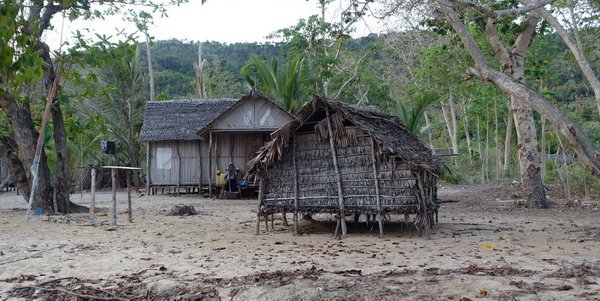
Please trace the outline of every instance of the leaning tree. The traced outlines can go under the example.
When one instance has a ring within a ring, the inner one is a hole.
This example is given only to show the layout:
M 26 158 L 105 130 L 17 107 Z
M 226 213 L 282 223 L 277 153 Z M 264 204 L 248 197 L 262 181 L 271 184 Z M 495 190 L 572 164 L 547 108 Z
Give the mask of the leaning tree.
M 102 37 L 95 43 L 90 43 L 81 35 L 77 35 L 75 45 L 70 48 L 68 55 L 53 51 L 44 40 L 45 34 L 53 28 L 54 17 L 60 15 L 71 20 L 82 19 L 101 19 L 108 15 L 123 14 L 130 20 L 138 19 L 140 7 L 146 7 L 164 14 L 165 6 L 156 4 L 146 0 L 127 1 L 123 0 L 106 1 L 102 0 L 2 0 L 0 4 L 0 72 L 0 123 L 2 127 L 0 142 L 0 158 L 7 166 L 18 188 L 26 200 L 29 199 L 32 186 L 32 174 L 30 170 L 35 156 L 36 143 L 39 133 L 35 126 L 41 116 L 40 103 L 44 102 L 47 94 L 58 75 L 56 66 L 64 63 L 63 72 L 68 73 L 74 69 L 69 67 L 80 58 L 84 58 L 84 63 L 93 63 L 94 59 L 80 54 L 93 53 L 88 48 L 95 47 L 95 52 L 102 51 L 110 43 L 106 37 Z M 70 202 L 71 179 L 67 149 L 67 134 L 63 113 L 61 99 L 65 99 L 64 82 L 59 82 L 56 95 L 48 100 L 52 102 L 50 130 L 43 133 L 46 141 L 53 140 L 56 160 L 54 181 L 52 181 L 46 148 L 41 154 L 38 173 L 39 183 L 34 193 L 33 206 L 49 211 L 54 211 L 54 203 L 58 212 L 81 211 L 86 208 Z M 176 4 L 184 1 L 174 0 L 168 4 Z M 68 63 L 64 62 L 64 58 L 68 58 Z

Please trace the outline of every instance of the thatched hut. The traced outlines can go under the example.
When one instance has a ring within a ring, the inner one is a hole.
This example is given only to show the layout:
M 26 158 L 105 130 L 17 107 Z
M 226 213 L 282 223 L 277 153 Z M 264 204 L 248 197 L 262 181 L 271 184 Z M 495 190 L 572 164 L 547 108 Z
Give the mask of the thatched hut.
M 225 170 L 230 163 L 245 171 L 247 162 L 254 154 L 270 138 L 269 134 L 276 129 L 293 120 L 294 116 L 288 113 L 274 101 L 262 94 L 253 91 L 239 99 L 190 99 L 147 102 L 143 125 L 140 136 L 142 140 L 147 142 L 147 189 L 154 194 L 159 187 L 173 189 L 178 193 L 181 187 L 201 191 L 202 187 L 209 187 L 210 192 L 214 186 L 217 170 Z
M 398 118 L 385 114 L 374 108 L 359 108 L 316 96 L 300 110 L 298 119 L 273 132 L 271 141 L 266 144 L 249 163 L 249 175 L 260 182 L 258 218 L 274 213 L 294 212 L 294 230 L 297 234 L 298 214 L 330 213 L 339 214 L 342 236 L 346 236 L 345 216 L 352 213 L 376 214 L 379 222 L 380 234 L 383 235 L 383 216 L 390 214 L 414 215 L 414 225 L 420 230 L 434 224 L 434 215 L 437 211 L 436 194 L 436 181 L 441 169 L 441 163 L 416 136 L 409 132 Z M 257 220 L 257 235 L 259 225 Z

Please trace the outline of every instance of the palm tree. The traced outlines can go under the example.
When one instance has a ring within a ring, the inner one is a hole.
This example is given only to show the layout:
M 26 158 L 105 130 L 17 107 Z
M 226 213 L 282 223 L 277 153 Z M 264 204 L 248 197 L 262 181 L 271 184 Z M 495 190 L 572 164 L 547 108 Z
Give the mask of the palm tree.
M 254 89 L 275 98 L 279 99 L 284 109 L 291 113 L 296 113 L 302 103 L 300 99 L 301 83 L 301 72 L 303 57 L 299 56 L 292 57 L 287 61 L 280 65 L 277 58 L 273 58 L 269 64 L 253 54 L 247 64 L 242 68 L 241 72 L 246 78 L 249 85 Z
M 426 110 L 433 105 L 439 100 L 439 95 L 434 92 L 425 92 L 418 95 L 415 100 L 411 110 L 409 110 L 405 104 L 399 101 L 393 113 L 399 117 L 404 123 L 409 131 L 417 135 L 422 134 L 430 130 L 432 126 L 423 127 L 424 117 Z

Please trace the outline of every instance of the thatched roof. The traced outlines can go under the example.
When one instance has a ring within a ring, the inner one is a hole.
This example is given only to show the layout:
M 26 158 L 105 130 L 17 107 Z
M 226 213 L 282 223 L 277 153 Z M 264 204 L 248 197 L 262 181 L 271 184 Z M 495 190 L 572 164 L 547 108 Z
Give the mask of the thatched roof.
M 441 171 L 441 161 L 413 134 L 409 131 L 399 118 L 382 112 L 374 107 L 356 107 L 314 95 L 312 100 L 303 106 L 298 115 L 298 120 L 289 123 L 271 134 L 272 140 L 259 150 L 256 157 L 250 161 L 249 174 L 260 174 L 276 161 L 281 159 L 286 147 L 293 132 L 303 127 L 306 122 L 318 122 L 314 127 L 320 139 L 328 139 L 327 124 L 322 112 L 326 108 L 330 111 L 334 140 L 337 145 L 344 146 L 351 144 L 355 138 L 352 133 L 344 131 L 344 121 L 348 121 L 370 135 L 381 144 L 379 152 L 387 150 L 412 166 L 422 168 L 437 174 Z
M 200 140 L 204 139 L 196 134 L 216 119 L 224 112 L 236 103 L 239 99 L 231 99 L 224 98 L 220 99 L 191 99 L 159 101 L 147 102 L 143 125 L 140 136 L 142 141 L 188 140 Z

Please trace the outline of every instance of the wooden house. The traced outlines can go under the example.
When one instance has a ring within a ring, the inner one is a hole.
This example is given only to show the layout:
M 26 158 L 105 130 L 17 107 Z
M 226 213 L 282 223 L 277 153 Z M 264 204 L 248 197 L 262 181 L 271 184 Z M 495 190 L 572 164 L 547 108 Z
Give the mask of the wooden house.
M 201 190 L 203 186 L 214 187 L 217 170 L 224 171 L 231 162 L 245 173 L 246 163 L 270 136 L 272 131 L 293 120 L 294 116 L 288 113 L 274 101 L 254 90 L 240 99 L 190 99 L 147 102 L 143 125 L 140 136 L 142 140 L 148 143 L 147 152 L 147 188 L 150 194 L 156 192 L 156 188 L 174 188 L 178 194 L 181 187 L 190 190 Z
M 294 232 L 298 232 L 298 214 L 328 213 L 337 214 L 339 219 L 338 224 L 342 229 L 342 236 L 346 236 L 345 216 L 349 214 L 376 214 L 381 236 L 383 232 L 383 215 L 402 214 L 406 219 L 414 215 L 414 224 L 420 232 L 426 225 L 432 227 L 437 210 L 436 195 L 436 181 L 441 170 L 441 164 L 437 157 L 410 132 L 397 117 L 385 114 L 374 108 L 359 108 L 316 96 L 302 108 L 296 120 L 273 132 L 271 141 L 266 143 L 249 163 L 249 177 L 260 183 L 257 228 L 258 235 L 260 216 L 276 213 L 294 213 Z

